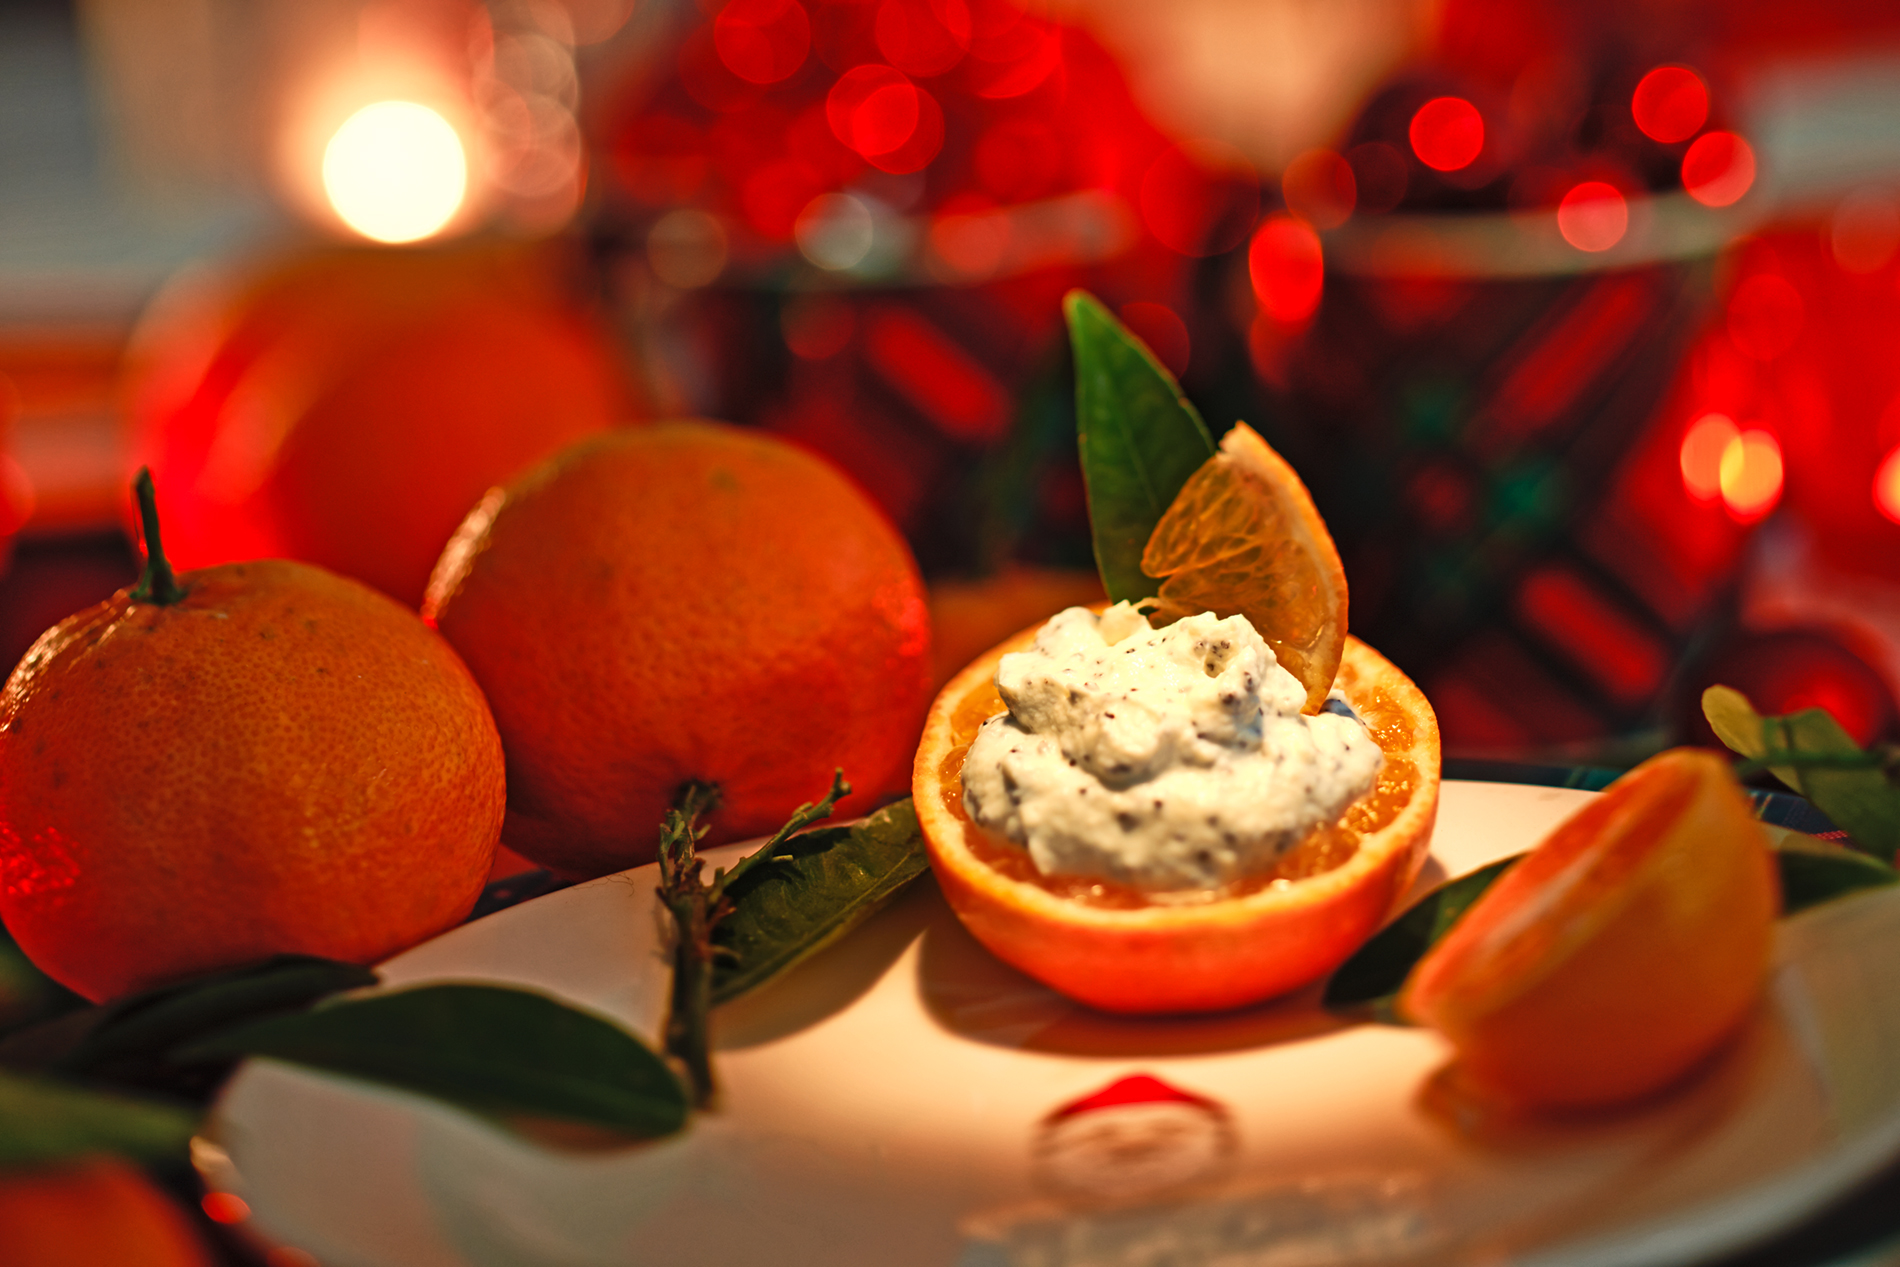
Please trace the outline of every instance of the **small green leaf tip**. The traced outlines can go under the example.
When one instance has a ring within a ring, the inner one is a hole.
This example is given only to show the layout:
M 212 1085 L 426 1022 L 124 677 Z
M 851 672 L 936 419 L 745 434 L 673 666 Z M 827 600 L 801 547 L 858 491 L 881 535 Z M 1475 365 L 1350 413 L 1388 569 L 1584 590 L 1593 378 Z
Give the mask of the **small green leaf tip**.
M 133 491 L 139 507 L 146 562 L 139 581 L 130 596 L 133 601 L 165 606 L 177 603 L 186 596 L 186 591 L 180 586 L 163 550 L 154 484 L 148 467 L 142 465 L 133 482 Z
M 1110 599 L 1134 601 L 1154 595 L 1159 584 L 1140 570 L 1140 559 L 1151 533 L 1187 479 L 1215 452 L 1214 442 L 1195 408 L 1182 396 L 1178 383 L 1148 348 L 1093 296 L 1076 289 L 1065 296 L 1064 307 L 1073 349 L 1076 380 L 1077 440 L 1098 567 Z

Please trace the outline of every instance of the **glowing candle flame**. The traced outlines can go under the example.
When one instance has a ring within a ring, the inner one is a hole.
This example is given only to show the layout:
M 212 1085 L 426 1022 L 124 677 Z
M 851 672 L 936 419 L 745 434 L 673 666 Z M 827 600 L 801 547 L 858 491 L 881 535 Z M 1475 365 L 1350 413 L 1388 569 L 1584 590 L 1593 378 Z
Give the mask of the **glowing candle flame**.
M 405 101 L 383 101 L 362 108 L 340 126 L 325 148 L 322 167 L 324 189 L 337 214 L 355 231 L 378 242 L 399 243 L 421 240 L 438 232 L 462 205 L 468 182 L 467 162 L 460 136 L 442 115 L 423 105 Z

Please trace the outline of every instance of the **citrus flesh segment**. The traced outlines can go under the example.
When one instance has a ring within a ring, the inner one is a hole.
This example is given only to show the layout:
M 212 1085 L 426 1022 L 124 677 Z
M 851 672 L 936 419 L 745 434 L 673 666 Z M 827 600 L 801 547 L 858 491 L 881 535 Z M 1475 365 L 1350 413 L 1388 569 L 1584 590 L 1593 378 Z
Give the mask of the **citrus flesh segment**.
M 1226 433 L 1216 454 L 1191 476 L 1156 526 L 1145 549 L 1141 567 L 1147 575 L 1161 579 L 1157 624 L 1207 610 L 1221 617 L 1244 614 L 1308 692 L 1305 712 L 1314 713 L 1323 705 L 1341 661 L 1347 631 L 1348 591 L 1338 552 L 1303 483 L 1289 465 L 1244 422 Z
M 940 693 L 928 717 L 914 772 L 915 803 L 941 890 L 968 930 L 998 957 L 1072 998 L 1103 1010 L 1128 1013 L 1198 1012 L 1238 1007 L 1293 990 L 1329 973 L 1378 927 L 1410 884 L 1426 852 L 1439 794 L 1439 736 L 1431 709 L 1415 686 L 1377 653 L 1356 640 L 1346 639 L 1337 682 L 1384 752 L 1386 764 L 1374 789 L 1351 806 L 1339 822 L 1313 833 L 1282 858 L 1274 870 L 1191 900 L 1155 901 L 1135 889 L 1084 877 L 1043 876 L 1021 848 L 973 824 L 963 806 L 961 771 L 968 748 L 984 721 L 1006 710 L 993 684 L 1000 657 L 1034 642 L 1033 628 L 1020 633 L 969 665 Z
M 1713 1052 L 1748 1017 L 1761 991 L 1780 899 L 1772 858 L 1748 800 L 1720 756 L 1679 748 L 1644 762 L 1561 826 L 1490 889 L 1415 970 L 1401 997 L 1401 1010 L 1451 1040 L 1466 1081 L 1503 1099 L 1538 1108 L 1590 1108 L 1636 1099 L 1669 1086 Z

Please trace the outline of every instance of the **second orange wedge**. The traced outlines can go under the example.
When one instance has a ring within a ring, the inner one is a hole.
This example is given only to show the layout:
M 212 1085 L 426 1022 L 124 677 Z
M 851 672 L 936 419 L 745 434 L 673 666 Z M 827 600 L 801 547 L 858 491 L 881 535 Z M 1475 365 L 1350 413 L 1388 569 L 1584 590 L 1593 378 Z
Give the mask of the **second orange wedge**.
M 1401 1011 L 1447 1036 L 1470 1083 L 1510 1101 L 1536 1108 L 1588 1108 L 1636 1099 L 1668 1086 L 1713 1052 L 1748 1017 L 1762 989 L 1780 896 L 1772 857 L 1748 799 L 1720 756 L 1687 748 L 1665 752 L 1633 770 L 1561 826 L 1487 891 L 1416 968 L 1401 997 Z

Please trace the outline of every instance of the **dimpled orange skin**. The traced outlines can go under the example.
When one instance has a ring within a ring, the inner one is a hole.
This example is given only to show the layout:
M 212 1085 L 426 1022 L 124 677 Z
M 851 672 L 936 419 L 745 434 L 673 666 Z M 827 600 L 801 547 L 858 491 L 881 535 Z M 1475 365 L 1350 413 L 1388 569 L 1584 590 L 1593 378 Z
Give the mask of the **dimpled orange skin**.
M 825 460 L 764 433 L 708 422 L 672 422 L 584 441 L 483 505 L 457 534 L 431 583 L 423 611 L 462 654 L 490 699 L 508 756 L 510 801 L 504 838 L 519 853 L 567 875 L 597 876 L 652 860 L 662 818 L 688 779 L 718 783 L 723 802 L 710 818 L 712 844 L 774 832 L 799 805 L 820 798 L 840 766 L 854 789 L 837 814 L 865 813 L 881 793 L 902 788 L 929 691 L 929 623 L 922 581 L 904 540 L 867 496 Z
M 130 600 L 128 590 L 55 626 L 34 645 L 0 693 L 0 917 L 36 965 L 95 1001 L 285 951 L 370 963 L 459 923 L 480 894 L 498 837 L 505 796 L 500 742 L 480 691 L 452 649 L 414 614 L 366 586 L 301 563 L 261 561 L 184 573 L 185 599 L 169 607 Z
M 939 886 L 966 928 L 998 957 L 1068 996 L 1106 1011 L 1126 1013 L 1204 1012 L 1238 1007 L 1291 991 L 1329 973 L 1378 928 L 1407 889 L 1426 855 L 1436 812 L 1439 777 L 1439 739 L 1432 711 L 1414 686 L 1366 644 L 1347 637 L 1338 683 L 1356 708 L 1404 717 L 1409 731 L 1399 740 L 1380 739 L 1392 768 L 1400 755 L 1415 768 L 1417 782 L 1394 816 L 1363 836 L 1347 858 L 1326 870 L 1244 895 L 1195 904 L 1109 909 L 1092 907 L 1000 871 L 982 858 L 988 834 L 969 820 L 962 805 L 961 762 L 980 722 L 1003 709 L 993 681 L 1001 655 L 1028 647 L 1037 632 L 1032 628 L 1001 644 L 950 681 L 933 705 L 916 759 L 914 781 L 917 811 Z

